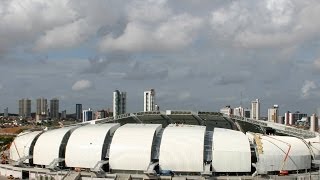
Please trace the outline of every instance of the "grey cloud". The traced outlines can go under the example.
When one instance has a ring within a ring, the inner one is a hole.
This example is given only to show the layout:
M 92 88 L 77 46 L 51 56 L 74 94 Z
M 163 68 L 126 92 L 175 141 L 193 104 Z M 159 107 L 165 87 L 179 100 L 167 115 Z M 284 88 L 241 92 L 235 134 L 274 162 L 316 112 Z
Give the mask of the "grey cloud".
M 301 111 L 308 111 L 319 102 L 318 89 L 307 88 L 308 97 L 301 102 L 302 87 L 306 78 L 319 86 L 317 80 L 320 70 L 318 41 L 320 25 L 318 21 L 320 2 L 315 0 L 263 0 L 259 1 L 251 0 L 242 1 L 224 0 L 218 1 L 206 0 L 202 1 L 192 0 L 179 1 L 103 0 L 62 0 L 50 1 L 28 0 L 1 0 L 0 5 L 0 71 L 2 88 L 0 96 L 3 103 L 7 103 L 10 109 L 18 108 L 16 100 L 20 97 L 55 96 L 64 97 L 64 104 L 74 111 L 74 103 L 81 101 L 91 106 L 106 106 L 112 103 L 112 91 L 117 88 L 127 91 L 129 96 L 128 111 L 142 110 L 135 105 L 143 102 L 140 96 L 145 87 L 154 87 L 159 95 L 158 99 L 162 108 L 186 108 L 218 110 L 225 102 L 239 104 L 237 97 L 240 90 L 247 94 L 246 100 L 259 97 L 264 98 L 266 104 L 284 104 L 281 108 L 296 109 L 302 103 Z M 95 86 L 89 91 L 72 91 L 70 87 L 77 81 L 83 79 L 90 81 Z M 162 95 L 171 91 L 175 92 L 171 95 Z M 183 105 L 178 101 L 170 98 L 183 100 Z M 166 83 L 164 88 L 161 82 Z M 91 56 L 97 54 L 96 58 Z
M 217 78 L 216 77 L 215 84 L 220 85 L 225 85 L 238 84 L 242 84 L 249 80 L 248 78 L 250 77 L 249 74 L 242 74 L 238 73 L 240 74 L 231 74 L 223 75 Z
M 130 55 L 126 54 L 111 53 L 105 56 L 98 56 L 92 57 L 88 59 L 90 65 L 83 70 L 82 69 L 81 73 L 90 74 L 99 74 L 106 71 L 109 66 L 113 64 L 120 64 L 127 63 L 129 59 Z
M 126 74 L 123 78 L 127 80 L 151 80 L 151 79 L 155 80 L 164 79 L 168 77 L 168 69 L 166 69 L 145 65 L 142 63 L 137 62 L 130 71 L 126 73 Z

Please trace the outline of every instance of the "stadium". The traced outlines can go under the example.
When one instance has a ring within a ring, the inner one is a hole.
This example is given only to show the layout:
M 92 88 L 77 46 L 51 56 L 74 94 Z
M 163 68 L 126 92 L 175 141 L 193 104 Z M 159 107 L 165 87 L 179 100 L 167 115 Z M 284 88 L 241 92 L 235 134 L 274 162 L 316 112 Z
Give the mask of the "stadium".
M 174 111 L 168 109 L 166 112 L 145 112 L 131 113 L 109 118 L 96 120 L 44 131 L 39 130 L 22 132 L 14 140 L 9 150 L 9 159 L 7 164 L 0 164 L 0 170 L 1 176 L 12 177 L 22 179 L 68 179 L 72 180 L 81 179 L 319 179 L 320 138 L 318 133 L 265 121 L 260 121 L 234 116 L 228 116 L 213 112 Z

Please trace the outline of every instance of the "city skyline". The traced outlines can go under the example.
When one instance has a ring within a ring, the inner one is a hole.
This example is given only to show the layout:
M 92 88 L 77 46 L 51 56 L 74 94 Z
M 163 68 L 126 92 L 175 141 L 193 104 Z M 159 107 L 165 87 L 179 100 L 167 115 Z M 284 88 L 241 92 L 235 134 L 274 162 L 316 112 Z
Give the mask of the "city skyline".
M 61 102 L 60 110 L 65 109 L 69 112 L 74 112 L 74 104 L 82 103 L 84 109 L 91 108 L 96 109 L 112 107 L 112 93 L 116 88 L 128 92 L 127 112 L 141 111 L 143 102 L 141 92 L 152 87 L 157 90 L 157 103 L 164 109 L 177 109 L 217 111 L 225 105 L 250 104 L 251 100 L 257 98 L 263 101 L 261 114 L 267 115 L 266 109 L 274 104 L 278 104 L 281 110 L 301 111 L 311 114 L 320 112 L 320 53 L 320 24 L 316 20 L 320 15 L 320 2 L 312 0 L 300 1 L 291 0 L 231 1 L 214 1 L 206 0 L 197 2 L 192 0 L 180 1 L 106 1 L 96 0 L 80 3 L 66 0 L 52 1 L 13 0 L 0 2 L 0 74 L 1 78 L 0 83 L 0 109 L 8 108 L 10 112 L 18 112 L 17 101 L 23 98 L 35 99 L 39 97 L 57 97 Z
M 292 110 L 284 109 L 279 110 L 279 105 L 275 104 L 266 106 L 266 109 L 262 108 L 261 110 L 261 106 L 265 107 L 264 106 L 260 99 L 256 99 L 251 101 L 250 100 L 251 104 L 244 103 L 244 104 L 241 103 L 239 107 L 237 104 L 231 104 L 225 105 L 216 110 L 208 110 L 215 112 L 221 112 L 221 109 L 227 108 L 228 109 L 233 109 L 232 113 L 235 113 L 235 115 L 244 116 L 248 110 L 250 115 L 249 117 L 253 119 L 261 120 L 261 118 L 266 118 L 270 119 L 270 109 L 277 108 L 277 113 L 276 119 L 280 115 L 284 115 L 288 112 L 294 113 L 298 112 L 302 112 L 301 109 Z M 118 107 L 119 111 L 115 116 L 127 113 L 127 92 L 122 92 L 118 90 L 115 90 L 112 95 L 113 99 L 113 104 L 109 107 L 99 107 L 93 108 L 89 107 L 83 108 L 82 105 L 84 105 L 79 103 L 75 104 L 76 108 L 73 112 L 73 110 L 68 111 L 68 115 L 69 114 L 75 114 L 77 119 L 83 119 L 78 117 L 77 112 L 82 116 L 82 109 L 90 109 L 96 112 L 100 110 L 112 110 L 114 113 L 114 109 Z M 52 108 L 51 105 L 53 100 L 57 104 L 55 108 L 59 109 L 60 105 L 58 98 L 54 98 L 50 99 L 50 109 L 47 103 L 47 99 L 43 97 L 36 99 L 35 110 L 36 111 L 32 111 L 32 99 L 27 98 L 23 98 L 19 100 L 19 109 L 22 109 L 21 101 L 26 100 L 28 101 L 28 106 L 30 113 L 37 113 L 37 111 L 40 111 L 39 108 L 43 103 L 39 103 L 45 100 L 46 108 L 47 106 L 46 112 L 49 117 Z M 145 96 L 148 96 L 148 100 L 152 95 L 152 101 L 154 105 L 154 108 L 159 108 L 159 104 L 155 104 L 154 98 L 155 100 L 155 90 L 151 89 L 143 92 L 143 103 L 142 101 L 143 109 L 136 111 L 129 111 L 132 112 L 143 112 L 150 111 L 145 109 L 148 102 Z M 253 112 L 255 112 L 259 118 L 253 118 Z M 63 112 L 68 110 L 62 108 L 61 112 L 58 110 L 59 114 Z M 173 109 L 165 108 L 160 111 L 171 110 Z M 306 112 L 306 114 L 320 114 L 315 112 L 309 113 Z M 2 110 L 4 111 L 8 111 L 8 106 Z M 177 110 L 193 110 L 191 109 L 174 109 Z M 195 109 L 195 111 L 204 111 L 199 109 Z M 157 109 L 152 110 L 157 112 Z M 116 106 L 120 103 L 119 107 Z M 235 109 L 237 111 L 233 112 Z M 116 101 L 118 98 L 118 102 Z

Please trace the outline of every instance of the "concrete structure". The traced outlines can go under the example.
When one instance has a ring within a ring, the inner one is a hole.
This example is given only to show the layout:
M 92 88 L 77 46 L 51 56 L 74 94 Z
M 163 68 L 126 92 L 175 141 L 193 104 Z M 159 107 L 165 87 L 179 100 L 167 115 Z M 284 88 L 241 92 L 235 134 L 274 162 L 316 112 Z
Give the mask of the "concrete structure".
M 43 116 L 45 119 L 48 115 L 48 108 L 47 99 L 46 99 L 42 97 L 40 99 L 39 97 L 36 101 L 36 114 L 39 115 Z
M 142 110 L 146 112 L 150 111 L 154 111 L 156 110 L 155 107 L 155 91 L 156 90 L 152 89 L 148 91 L 144 91 L 144 108 L 143 106 L 144 110 Z
M 261 119 L 260 118 L 260 103 L 259 99 L 257 99 L 251 102 L 251 118 L 257 120 Z
M 22 99 L 20 100 L 19 101 L 19 116 L 24 117 L 22 118 L 31 117 L 31 100 L 27 99 Z
M 8 107 L 7 106 L 4 110 L 4 114 L 3 115 L 4 117 L 8 117 L 9 115 L 8 111 Z
M 277 119 L 277 123 L 282 124 L 284 124 L 284 116 L 280 116 L 280 114 Z
M 82 104 L 76 104 L 76 119 L 78 120 L 82 120 Z
M 289 122 L 290 111 L 287 111 L 284 116 L 284 123 L 285 125 L 289 125 L 290 120 Z
M 57 119 L 61 118 L 59 116 L 59 100 L 56 98 L 54 98 L 50 100 L 50 115 L 51 119 Z
M 233 114 L 238 116 L 245 117 L 245 108 L 244 108 L 240 106 L 241 107 L 234 108 L 233 110 Z
M 310 131 L 317 132 L 318 130 L 318 116 L 317 118 L 316 114 L 312 114 L 310 117 Z
M 113 93 L 113 117 L 117 117 L 118 115 L 125 114 L 126 112 L 126 92 L 120 92 L 119 90 L 115 90 Z
M 229 115 L 233 114 L 233 110 L 230 106 L 226 106 L 226 107 L 220 109 L 220 113 L 224 114 Z
M 141 112 L 124 114 L 115 119 L 113 117 L 81 123 L 66 127 L 40 132 L 42 131 L 25 132 L 18 135 L 10 149 L 10 164 L 0 165 L 0 171 L 1 175 L 18 177 L 22 179 L 43 179 L 48 178 L 65 179 L 152 179 L 296 179 L 319 178 L 317 163 L 320 159 L 320 134 L 272 122 L 264 122 L 237 116 L 230 116 L 233 120 L 214 112 L 170 111 L 165 112 Z M 275 134 L 279 133 L 282 135 L 266 135 L 258 132 L 267 127 L 267 129 L 273 128 Z M 288 171 L 288 176 L 275 176 L 282 170 Z
M 277 123 L 278 121 L 279 111 L 279 107 L 278 105 L 274 105 L 273 107 L 268 109 L 268 121 Z
M 66 119 L 67 118 L 67 114 L 66 110 L 63 110 L 61 113 L 61 119 Z
M 103 110 L 98 110 L 100 111 L 96 111 L 94 114 L 95 117 L 93 118 L 98 119 L 106 118 L 108 114 L 107 111 Z
M 90 121 L 93 120 L 93 112 L 90 108 L 87 110 L 83 110 L 82 116 L 83 118 L 82 122 Z

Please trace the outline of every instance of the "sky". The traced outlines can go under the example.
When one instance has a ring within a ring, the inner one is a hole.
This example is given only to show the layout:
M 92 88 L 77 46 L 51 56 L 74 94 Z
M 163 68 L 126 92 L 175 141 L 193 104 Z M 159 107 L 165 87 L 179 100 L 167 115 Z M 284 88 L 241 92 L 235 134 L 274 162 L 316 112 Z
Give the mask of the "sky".
M 314 0 L 182 0 L 89 0 L 0 0 L 0 107 L 2 112 L 6 106 L 12 114 L 18 112 L 18 100 L 22 98 L 32 99 L 32 111 L 35 111 L 35 99 L 40 97 L 60 99 L 60 110 L 66 109 L 68 114 L 75 112 L 75 103 L 82 103 L 84 108 L 100 109 L 105 108 L 112 108 L 112 92 L 116 89 L 127 92 L 127 112 L 143 111 L 143 91 L 154 88 L 156 92 L 156 102 L 161 109 L 205 111 L 217 111 L 225 105 L 250 107 L 250 102 L 258 97 L 261 102 L 262 114 L 268 114 L 266 109 L 278 103 L 281 114 L 288 110 L 309 113 L 320 112 L 320 20 L 320 0 Z

